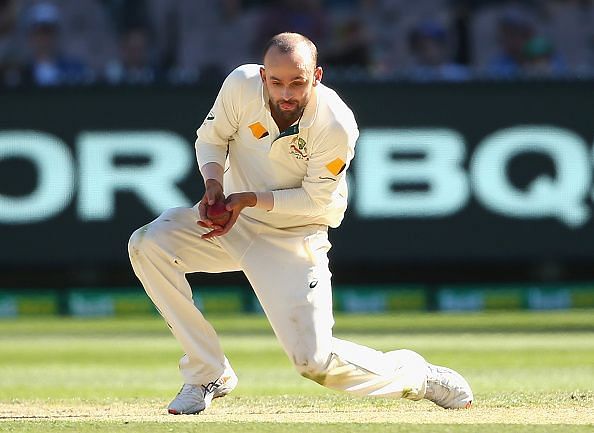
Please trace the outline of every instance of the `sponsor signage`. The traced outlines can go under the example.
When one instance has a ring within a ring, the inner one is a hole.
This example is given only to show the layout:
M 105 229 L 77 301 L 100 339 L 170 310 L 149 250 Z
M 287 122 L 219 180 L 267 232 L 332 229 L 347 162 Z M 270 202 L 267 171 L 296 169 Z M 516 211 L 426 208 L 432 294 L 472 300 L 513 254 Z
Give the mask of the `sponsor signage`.
M 332 257 L 338 266 L 355 262 L 372 264 L 409 263 L 555 260 L 561 262 L 584 261 L 594 256 L 592 212 L 594 156 L 594 108 L 584 95 L 591 83 L 543 85 L 484 84 L 439 86 L 402 86 L 341 89 L 359 120 L 361 132 L 349 177 L 350 192 L 348 216 L 339 230 L 334 231 Z M 127 266 L 126 243 L 131 232 L 171 206 L 191 206 L 203 194 L 193 149 L 193 130 L 207 113 L 217 88 L 201 89 L 126 89 L 121 95 L 112 88 L 100 93 L 93 89 L 66 90 L 45 94 L 40 104 L 35 104 L 36 94 L 9 93 L 0 108 L 0 259 L 1 265 Z M 402 101 L 403 106 L 382 104 L 386 98 Z M 72 110 L 73 100 L 81 108 Z

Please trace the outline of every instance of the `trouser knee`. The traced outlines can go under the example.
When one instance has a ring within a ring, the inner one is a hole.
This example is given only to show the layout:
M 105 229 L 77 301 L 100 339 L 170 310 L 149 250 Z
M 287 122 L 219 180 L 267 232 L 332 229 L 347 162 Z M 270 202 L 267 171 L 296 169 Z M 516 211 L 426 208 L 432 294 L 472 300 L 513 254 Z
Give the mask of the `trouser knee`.
M 146 251 L 146 247 L 148 242 L 150 242 L 150 236 L 148 233 L 148 225 L 146 225 L 133 232 L 128 242 L 128 251 L 131 262 L 132 261 L 141 254 Z
M 395 368 L 396 374 L 401 378 L 403 389 L 409 390 L 405 393 L 403 392 L 402 397 L 413 400 L 419 400 L 425 395 L 426 383 L 428 369 L 426 360 L 419 354 L 413 351 L 406 349 L 400 349 L 385 354 L 389 361 Z
M 131 236 L 128 243 L 128 250 L 131 261 L 134 262 L 135 258 L 141 256 L 148 256 L 152 254 L 160 255 L 164 254 L 168 257 L 173 257 L 171 252 L 174 248 L 171 238 L 175 236 L 176 228 L 180 225 L 175 223 L 184 218 L 185 214 L 190 209 L 182 208 L 172 208 L 165 211 L 156 219 L 135 231 Z
M 128 247 L 129 258 L 133 265 L 142 262 L 141 258 L 150 258 L 164 255 L 169 257 L 169 248 L 167 240 L 168 233 L 161 228 L 155 221 L 154 221 L 134 231 L 129 240 Z
M 421 366 L 426 366 L 426 360 L 419 354 L 411 350 L 405 349 L 400 349 L 390 352 L 386 353 L 386 355 L 395 361 L 397 365 L 404 366 L 408 365 Z
M 330 353 L 329 355 L 316 357 L 316 356 L 309 357 L 303 360 L 292 359 L 296 370 L 304 377 L 314 381 L 318 383 L 323 384 L 329 369 L 330 360 L 332 355 Z

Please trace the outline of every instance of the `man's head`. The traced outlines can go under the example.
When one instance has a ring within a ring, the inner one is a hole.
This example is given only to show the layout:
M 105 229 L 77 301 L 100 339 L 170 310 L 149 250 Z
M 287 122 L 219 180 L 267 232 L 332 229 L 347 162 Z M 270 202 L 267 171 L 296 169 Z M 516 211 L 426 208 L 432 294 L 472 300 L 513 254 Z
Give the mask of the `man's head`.
M 270 100 L 270 107 L 273 115 L 287 122 L 293 123 L 300 117 L 311 96 L 313 88 L 320 82 L 323 72 L 321 67 L 317 66 L 317 50 L 314 44 L 307 38 L 297 33 L 282 33 L 273 37 L 265 47 L 264 56 L 264 66 L 260 72 L 262 80 L 267 89 Z
M 58 49 L 58 39 L 60 27 L 60 12 L 55 4 L 48 2 L 34 4 L 28 11 L 28 21 L 29 39 L 32 53 L 37 60 L 46 60 L 55 56 Z
M 409 46 L 412 53 L 419 65 L 432 67 L 439 66 L 446 61 L 447 55 L 447 36 L 446 29 L 439 23 L 435 21 L 427 20 L 418 23 L 409 34 Z
M 135 25 L 125 30 L 121 37 L 121 55 L 122 61 L 125 67 L 132 70 L 136 69 L 140 70 L 149 66 L 150 61 L 149 56 L 150 44 L 149 40 L 150 38 L 148 29 L 140 25 Z
M 513 8 L 505 11 L 500 17 L 498 23 L 498 36 L 499 42 L 506 54 L 520 63 L 523 59 L 524 55 L 523 51 L 525 46 L 534 36 L 536 29 L 533 17 L 523 10 Z

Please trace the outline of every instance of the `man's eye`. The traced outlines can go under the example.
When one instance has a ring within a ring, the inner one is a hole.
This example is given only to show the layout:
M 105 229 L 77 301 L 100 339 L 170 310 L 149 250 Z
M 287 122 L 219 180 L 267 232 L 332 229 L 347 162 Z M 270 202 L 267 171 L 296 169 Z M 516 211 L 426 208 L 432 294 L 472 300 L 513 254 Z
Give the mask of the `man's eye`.
M 291 84 L 296 87 L 300 87 L 304 85 L 304 83 L 302 82 L 295 82 Z

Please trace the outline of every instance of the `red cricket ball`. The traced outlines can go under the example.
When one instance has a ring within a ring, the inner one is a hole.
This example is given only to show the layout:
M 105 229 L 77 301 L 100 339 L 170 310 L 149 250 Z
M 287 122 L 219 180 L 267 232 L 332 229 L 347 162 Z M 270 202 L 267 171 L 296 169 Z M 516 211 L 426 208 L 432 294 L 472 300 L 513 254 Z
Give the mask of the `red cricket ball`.
M 223 201 L 219 201 L 214 203 L 213 205 L 207 205 L 206 212 L 207 218 L 213 222 L 214 224 L 222 227 L 226 225 L 229 220 L 231 216 L 231 212 L 226 210 L 226 205 Z

